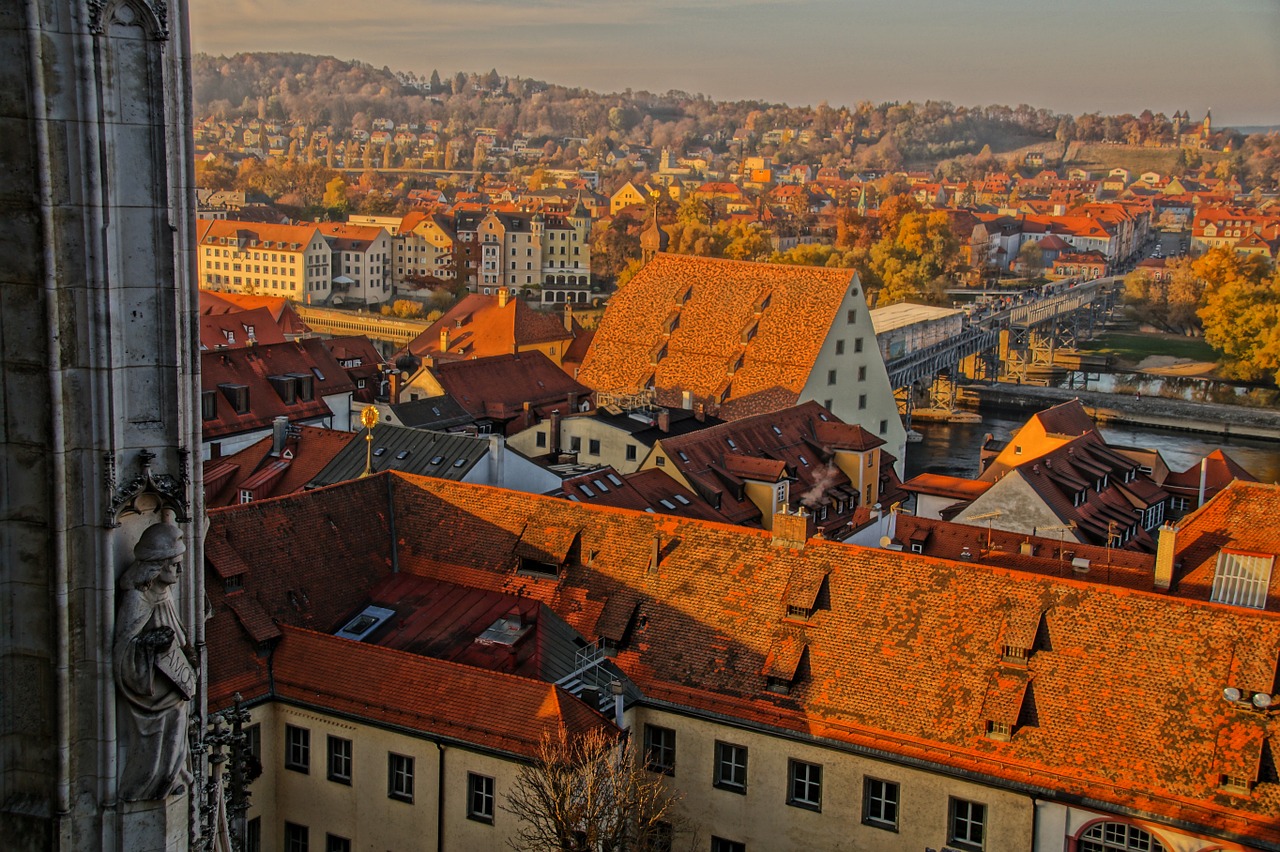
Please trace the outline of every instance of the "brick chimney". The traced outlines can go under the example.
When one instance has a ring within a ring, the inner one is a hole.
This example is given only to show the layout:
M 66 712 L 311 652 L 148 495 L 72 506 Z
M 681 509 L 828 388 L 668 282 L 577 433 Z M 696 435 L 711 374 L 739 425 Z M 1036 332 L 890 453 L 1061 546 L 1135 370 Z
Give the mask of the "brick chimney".
M 1177 533 L 1176 529 L 1171 523 L 1164 523 L 1158 531 L 1157 550 L 1153 585 L 1156 590 L 1166 591 L 1171 587 L 1175 565 L 1174 561 Z
M 667 434 L 670 430 L 670 411 L 666 408 L 660 408 L 657 417 L 657 425 L 660 431 Z
M 394 405 L 399 403 L 402 389 L 402 373 L 398 370 L 394 370 L 389 372 L 389 381 L 388 400 L 389 404 Z
M 574 317 L 573 309 L 571 304 L 566 303 L 563 317 L 565 330 L 568 332 L 572 333 Z
M 272 448 L 269 455 L 277 458 L 282 456 L 287 438 L 289 424 L 289 420 L 287 416 L 278 416 L 273 419 L 272 430 Z
M 774 515 L 772 524 L 772 542 L 773 546 L 803 550 L 806 542 L 813 534 L 813 517 L 801 506 L 795 513 L 791 513 L 785 504 L 781 511 Z
M 448 328 L 443 328 L 440 333 L 439 346 L 441 354 L 447 352 L 449 348 L 449 333 Z
M 509 293 L 507 288 L 504 286 L 499 288 L 498 293 L 498 308 L 505 308 L 508 303 L 509 297 Z

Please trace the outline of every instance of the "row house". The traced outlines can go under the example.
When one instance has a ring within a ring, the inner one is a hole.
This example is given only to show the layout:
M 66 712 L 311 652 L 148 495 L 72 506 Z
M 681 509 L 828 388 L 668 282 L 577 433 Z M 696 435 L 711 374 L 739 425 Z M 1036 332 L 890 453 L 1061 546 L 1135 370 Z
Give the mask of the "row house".
M 386 230 L 380 227 L 336 222 L 323 222 L 315 226 L 332 248 L 332 282 L 334 303 L 374 306 L 388 302 L 391 298 L 392 240 Z
M 220 292 L 282 296 L 307 303 L 325 303 L 332 293 L 333 250 L 316 225 L 272 225 L 226 220 L 200 220 L 197 237 L 200 288 Z

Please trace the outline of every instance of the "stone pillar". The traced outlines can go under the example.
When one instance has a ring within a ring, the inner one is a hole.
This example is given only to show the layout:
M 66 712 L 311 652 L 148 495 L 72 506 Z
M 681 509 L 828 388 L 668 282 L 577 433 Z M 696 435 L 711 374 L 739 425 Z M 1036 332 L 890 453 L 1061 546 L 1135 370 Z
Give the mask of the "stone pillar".
M 182 521 L 187 547 L 171 595 L 176 615 L 202 668 L 202 561 L 197 518 L 202 517 L 199 471 L 187 461 L 199 448 L 193 242 L 194 228 L 186 0 L 12 0 L 0 15 L 0 110 L 5 168 L 0 171 L 0 247 L 7 262 L 0 266 L 0 483 L 0 616 L 10 627 L 0 635 L 0 833 L 5 850 L 81 850 L 186 849 L 186 793 L 121 806 L 120 706 L 112 653 L 119 597 L 116 586 L 144 529 L 167 516 Z M 198 694 L 190 710 L 202 712 Z

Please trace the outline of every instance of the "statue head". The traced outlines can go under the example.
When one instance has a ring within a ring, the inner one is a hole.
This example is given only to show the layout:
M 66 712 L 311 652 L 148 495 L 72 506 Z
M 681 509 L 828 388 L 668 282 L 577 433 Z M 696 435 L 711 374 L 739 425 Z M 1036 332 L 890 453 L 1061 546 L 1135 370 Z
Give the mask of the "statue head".
M 120 576 L 120 587 L 126 589 L 146 589 L 167 569 L 172 569 L 185 552 L 181 528 L 169 521 L 160 521 L 145 529 L 134 549 L 135 562 Z M 176 580 L 174 576 L 166 582 L 172 583 Z

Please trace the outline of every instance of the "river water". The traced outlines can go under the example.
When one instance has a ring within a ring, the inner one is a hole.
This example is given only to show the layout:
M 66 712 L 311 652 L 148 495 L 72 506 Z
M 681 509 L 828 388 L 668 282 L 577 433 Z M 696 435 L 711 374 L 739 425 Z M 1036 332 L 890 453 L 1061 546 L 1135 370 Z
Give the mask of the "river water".
M 1280 482 L 1280 442 L 1263 441 L 1121 426 L 1108 426 L 1099 429 L 1109 443 L 1158 450 L 1172 470 L 1183 470 L 1198 462 L 1206 454 L 1220 448 L 1262 482 Z M 1008 440 L 1012 430 L 1019 428 L 1030 414 L 985 412 L 982 423 L 960 424 L 938 423 L 915 423 L 912 427 L 923 435 L 923 442 L 908 445 L 904 472 L 907 478 L 926 472 L 970 478 L 977 476 L 980 450 L 985 433 L 991 432 L 997 439 Z

